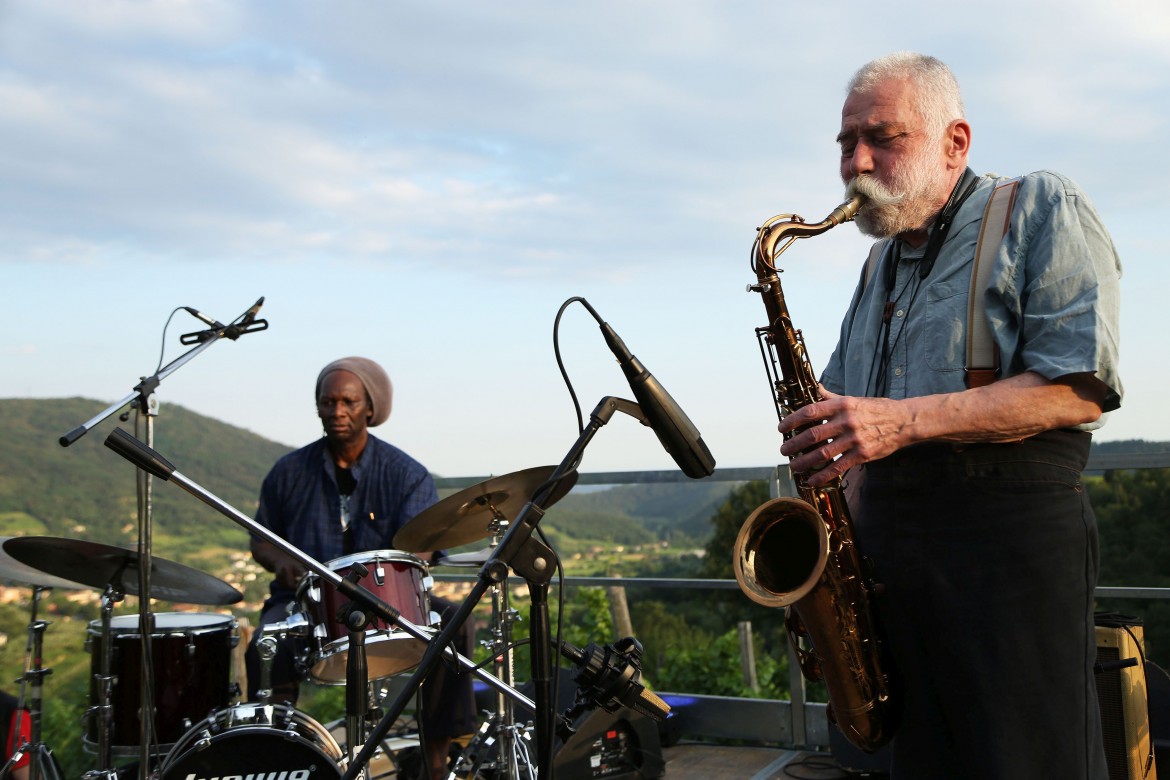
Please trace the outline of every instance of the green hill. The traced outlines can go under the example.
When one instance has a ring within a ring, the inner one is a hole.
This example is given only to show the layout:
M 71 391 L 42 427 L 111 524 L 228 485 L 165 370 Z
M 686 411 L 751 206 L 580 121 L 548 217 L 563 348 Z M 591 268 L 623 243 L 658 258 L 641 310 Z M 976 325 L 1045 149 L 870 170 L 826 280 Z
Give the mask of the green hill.
M 117 425 L 133 433 L 135 417 L 124 423 L 112 416 L 69 447 L 60 447 L 58 437 L 105 409 L 105 404 L 80 398 L 46 400 L 0 399 L 0 426 L 6 445 L 0 452 L 0 511 L 7 519 L 0 531 L 69 536 L 107 544 L 132 544 L 137 538 L 136 468 L 104 445 L 105 437 Z M 155 422 L 154 448 L 173 461 L 177 469 L 247 515 L 254 511 L 260 482 L 270 465 L 289 448 L 177 406 L 168 406 Z M 187 541 L 234 545 L 246 538 L 241 528 L 184 492 L 157 479 L 154 483 L 153 527 L 166 543 L 154 543 L 159 555 L 180 555 L 196 551 Z
M 100 543 L 134 546 L 138 537 L 136 469 L 103 443 L 115 424 L 133 433 L 134 419 L 122 423 L 114 416 L 65 449 L 58 444 L 58 437 L 102 411 L 106 406 L 93 400 L 71 399 L 0 399 L 0 427 L 7 445 L 0 450 L 0 535 L 36 534 L 76 538 Z M 730 489 L 725 483 L 629 485 L 605 490 L 576 491 L 551 509 L 544 527 L 568 545 L 593 544 L 636 545 L 668 539 L 702 540 L 709 534 L 708 518 Z M 261 481 L 274 461 L 290 448 L 175 405 L 169 405 L 155 423 L 154 448 L 186 476 L 247 515 L 254 515 Z M 155 478 L 153 494 L 153 553 L 213 571 L 227 564 L 216 551 L 247 549 L 246 531 L 184 491 Z

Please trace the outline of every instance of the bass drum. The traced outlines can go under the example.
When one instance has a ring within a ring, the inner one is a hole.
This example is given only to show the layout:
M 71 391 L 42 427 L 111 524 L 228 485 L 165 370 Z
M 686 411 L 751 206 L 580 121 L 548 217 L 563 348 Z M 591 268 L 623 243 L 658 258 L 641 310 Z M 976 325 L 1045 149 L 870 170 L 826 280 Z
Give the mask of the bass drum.
M 340 747 L 329 731 L 308 715 L 283 704 L 239 704 L 218 712 L 192 728 L 179 740 L 162 765 L 160 773 L 162 780 L 187 780 L 191 778 L 266 777 L 292 780 L 340 780 L 345 762 Z

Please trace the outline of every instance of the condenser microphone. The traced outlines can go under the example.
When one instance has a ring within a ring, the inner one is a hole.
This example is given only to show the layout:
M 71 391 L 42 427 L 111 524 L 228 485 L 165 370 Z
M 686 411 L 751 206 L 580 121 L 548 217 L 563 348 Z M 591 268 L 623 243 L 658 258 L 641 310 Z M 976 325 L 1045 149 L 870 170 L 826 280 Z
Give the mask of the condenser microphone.
M 634 637 L 627 637 L 602 647 L 592 643 L 583 649 L 562 641 L 552 641 L 562 654 L 576 665 L 572 675 L 579 688 L 579 700 L 584 700 L 582 707 L 569 710 L 575 714 L 585 705 L 598 706 L 611 713 L 624 706 L 658 721 L 666 720 L 671 711 L 670 706 L 641 683 L 641 645 Z
M 222 323 L 198 310 L 187 306 L 182 306 L 183 309 L 212 328 L 221 329 L 225 327 Z
M 665 449 L 673 458 L 679 467 L 688 477 L 696 479 L 708 476 L 714 472 L 715 460 L 702 439 L 699 431 L 667 391 L 629 350 L 609 324 L 602 322 L 601 329 L 606 341 L 626 376 L 636 400 Z
M 246 311 L 239 325 L 245 326 L 253 322 L 264 302 L 265 299 L 262 295 L 255 304 Z

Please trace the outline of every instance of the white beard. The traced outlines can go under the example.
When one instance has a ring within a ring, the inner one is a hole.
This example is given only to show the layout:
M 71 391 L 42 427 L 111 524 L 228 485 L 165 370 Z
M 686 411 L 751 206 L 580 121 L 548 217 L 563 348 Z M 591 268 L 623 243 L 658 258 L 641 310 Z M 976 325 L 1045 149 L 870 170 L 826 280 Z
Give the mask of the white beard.
M 862 233 L 877 238 L 890 238 L 906 232 L 925 228 L 938 212 L 936 194 L 946 186 L 947 170 L 939 165 L 931 145 L 927 144 L 903 165 L 890 170 L 890 185 L 885 185 L 869 174 L 859 175 L 847 183 L 847 197 L 851 198 L 858 193 L 867 199 L 854 219 Z

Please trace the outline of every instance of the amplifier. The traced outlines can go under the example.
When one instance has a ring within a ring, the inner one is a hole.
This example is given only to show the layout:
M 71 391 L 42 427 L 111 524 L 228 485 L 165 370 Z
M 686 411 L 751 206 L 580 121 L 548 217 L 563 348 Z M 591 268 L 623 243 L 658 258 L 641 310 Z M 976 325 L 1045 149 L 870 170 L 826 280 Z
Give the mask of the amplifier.
M 1156 780 L 1153 746 L 1149 724 L 1149 711 L 1144 660 L 1144 631 L 1139 621 L 1116 620 L 1120 616 L 1110 616 L 1106 619 L 1099 617 L 1096 629 L 1097 661 L 1102 667 L 1095 676 L 1110 780 Z M 1118 663 L 1133 658 L 1135 665 L 1116 669 Z

